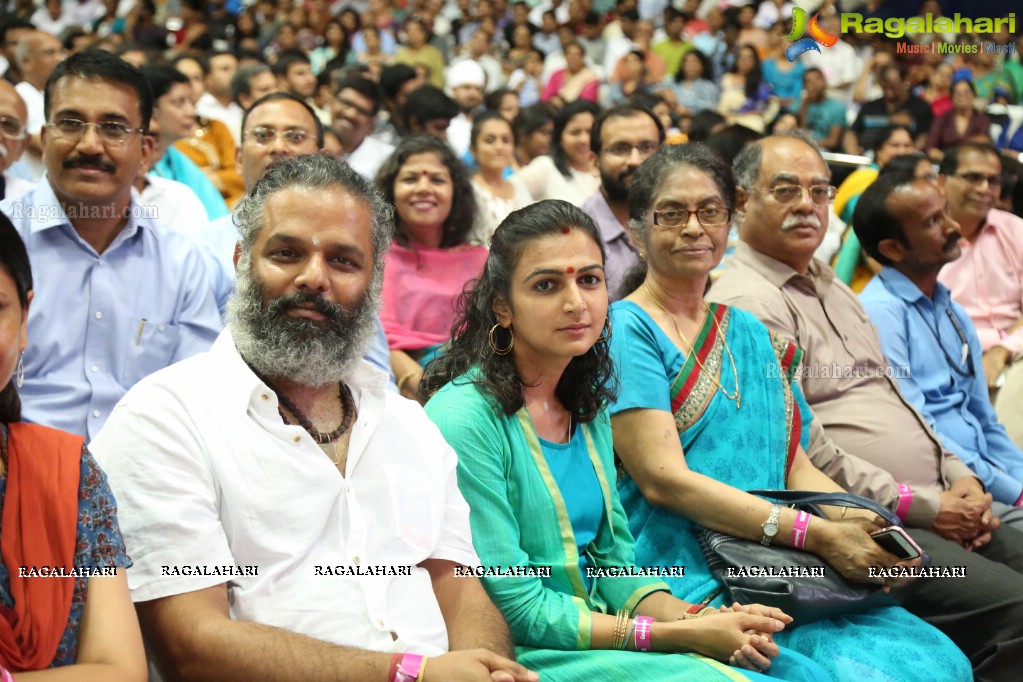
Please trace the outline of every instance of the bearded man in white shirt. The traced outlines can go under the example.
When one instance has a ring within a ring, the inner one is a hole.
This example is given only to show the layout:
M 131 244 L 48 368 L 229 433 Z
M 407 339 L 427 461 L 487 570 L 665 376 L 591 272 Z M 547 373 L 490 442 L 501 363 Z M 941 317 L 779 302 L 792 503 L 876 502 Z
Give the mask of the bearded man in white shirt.
M 167 678 L 220 681 L 270 679 L 287 681 L 415 679 L 421 670 L 425 682 L 453 679 L 534 682 L 536 677 L 514 662 L 507 626 L 476 578 L 456 577 L 458 567 L 479 565 L 470 536 L 467 506 L 456 486 L 456 456 L 417 404 L 385 391 L 386 375 L 361 359 L 375 330 L 384 259 L 393 231 L 393 213 L 378 193 L 344 162 L 310 154 L 276 163 L 254 186 L 235 215 L 243 238 L 236 253 L 237 294 L 228 307 L 229 326 L 209 352 L 150 376 L 124 397 L 91 447 L 108 474 L 119 503 L 119 522 L 134 563 L 128 582 L 155 665 Z

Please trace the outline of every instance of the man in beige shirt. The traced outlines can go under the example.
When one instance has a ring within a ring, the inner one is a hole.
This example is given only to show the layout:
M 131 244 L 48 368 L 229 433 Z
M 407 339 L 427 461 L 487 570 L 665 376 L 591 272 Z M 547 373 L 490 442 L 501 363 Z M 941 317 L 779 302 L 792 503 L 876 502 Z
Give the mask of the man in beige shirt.
M 947 633 L 974 662 L 976 679 L 1010 679 L 1013 665 L 1023 654 L 1023 533 L 1000 525 L 990 508 L 992 501 L 970 469 L 943 447 L 922 416 L 912 408 L 897 388 L 895 372 L 908 370 L 888 366 L 878 336 L 860 302 L 828 266 L 812 258 L 827 230 L 830 172 L 817 149 L 800 137 L 773 136 L 747 146 L 734 162 L 741 241 L 731 262 L 709 292 L 708 298 L 754 312 L 764 324 L 804 349 L 800 384 L 814 413 L 809 457 L 843 487 L 891 506 L 914 530 L 913 535 L 938 565 L 967 566 L 967 578 L 950 583 L 940 579 L 921 579 L 905 590 L 906 607 Z

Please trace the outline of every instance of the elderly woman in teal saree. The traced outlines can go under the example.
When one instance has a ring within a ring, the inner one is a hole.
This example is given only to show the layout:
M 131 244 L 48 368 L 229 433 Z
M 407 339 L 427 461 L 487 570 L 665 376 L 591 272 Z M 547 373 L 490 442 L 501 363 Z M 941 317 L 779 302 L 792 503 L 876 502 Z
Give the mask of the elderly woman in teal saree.
M 613 369 L 608 355 L 607 290 L 603 274 L 604 255 L 598 230 L 586 214 L 564 201 L 543 201 L 510 214 L 495 232 L 483 275 L 468 296 L 448 352 L 428 367 L 421 389 L 432 395 L 425 410 L 458 454 L 458 484 L 468 504 L 474 545 L 484 567 L 522 567 L 526 576 L 484 574 L 482 583 L 508 622 L 522 664 L 540 673 L 544 681 L 624 680 L 710 682 L 765 679 L 761 674 L 778 650 L 772 639 L 790 618 L 778 610 L 754 605 L 692 619 L 691 604 L 673 597 L 659 575 L 617 575 L 635 567 L 634 544 L 616 491 L 608 401 L 614 394 Z M 641 645 L 640 624 L 652 617 L 647 651 Z M 827 676 L 816 668 L 801 679 L 816 681 Z
M 808 437 L 811 414 L 791 376 L 801 356 L 794 346 L 774 336 L 748 312 L 702 301 L 709 271 L 721 260 L 735 191 L 729 164 L 703 145 L 663 148 L 637 170 L 630 195 L 632 226 L 648 266 L 631 278 L 632 293 L 612 306 L 612 355 L 619 370 L 620 392 L 611 409 L 615 448 L 628 474 L 619 480 L 619 490 L 636 542 L 637 563 L 686 565 L 685 578 L 666 578 L 674 595 L 690 602 L 724 605 L 722 585 L 711 575 L 696 537 L 701 525 L 751 540 L 794 546 L 817 554 L 846 577 L 867 583 L 868 566 L 891 567 L 899 561 L 876 545 L 867 533 L 879 529 L 872 513 L 830 510 L 832 520 L 813 517 L 802 534 L 794 533 L 795 512 L 741 491 L 757 489 L 790 489 L 837 491 L 841 489 L 810 463 L 800 442 Z M 822 679 L 868 681 L 973 679 L 968 660 L 944 634 L 899 607 L 886 607 L 800 625 L 798 620 L 774 637 L 782 649 L 770 673 L 788 680 L 807 657 L 827 669 Z

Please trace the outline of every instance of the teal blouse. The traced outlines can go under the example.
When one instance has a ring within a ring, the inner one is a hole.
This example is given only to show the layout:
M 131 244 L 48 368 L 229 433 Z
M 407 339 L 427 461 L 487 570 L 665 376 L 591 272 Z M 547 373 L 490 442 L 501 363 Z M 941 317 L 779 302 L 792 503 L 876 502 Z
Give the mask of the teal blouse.
M 591 566 L 585 549 L 596 538 L 602 518 L 603 503 L 599 480 L 589 456 L 585 434 L 581 427 L 576 427 L 568 443 L 555 443 L 539 439 L 546 462 L 552 473 L 559 492 L 564 499 L 580 558 L 580 565 L 587 590 L 591 588 L 591 581 L 587 576 L 586 569 Z
M 514 566 L 551 567 L 550 577 L 483 577 L 482 583 L 505 617 L 516 645 L 549 649 L 584 650 L 590 647 L 592 611 L 613 613 L 618 609 L 632 610 L 648 594 L 669 589 L 664 581 L 649 577 L 595 577 L 588 589 L 584 582 L 577 543 L 567 507 L 525 408 L 506 416 L 464 375 L 444 387 L 427 403 L 426 412 L 458 454 L 458 484 L 468 504 L 474 545 L 483 566 Z M 593 567 L 618 567 L 635 565 L 634 541 L 616 491 L 609 415 L 604 409 L 593 423 L 578 426 L 601 491 L 602 508 L 596 537 L 585 548 Z

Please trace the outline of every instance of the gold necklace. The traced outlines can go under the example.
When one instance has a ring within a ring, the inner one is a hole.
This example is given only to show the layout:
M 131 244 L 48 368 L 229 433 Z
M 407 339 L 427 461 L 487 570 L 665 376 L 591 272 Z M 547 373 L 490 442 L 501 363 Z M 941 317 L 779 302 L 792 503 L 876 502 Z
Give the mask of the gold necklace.
M 672 322 L 678 336 L 689 349 L 688 353 L 692 355 L 700 369 L 708 376 L 726 398 L 735 402 L 737 410 L 741 408 L 741 394 L 736 366 L 733 356 L 725 338 L 721 331 L 716 315 L 712 315 L 715 327 L 723 344 L 731 365 L 735 382 L 734 395 L 730 395 L 712 373 L 707 372 L 693 346 L 680 328 L 675 315 L 666 308 L 646 282 L 644 288 L 655 304 L 668 315 Z M 703 307 L 706 316 L 710 312 L 705 303 Z

